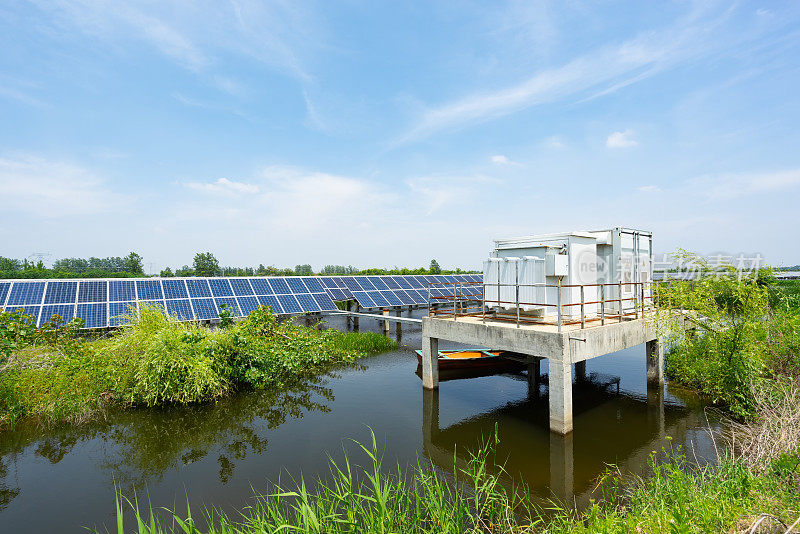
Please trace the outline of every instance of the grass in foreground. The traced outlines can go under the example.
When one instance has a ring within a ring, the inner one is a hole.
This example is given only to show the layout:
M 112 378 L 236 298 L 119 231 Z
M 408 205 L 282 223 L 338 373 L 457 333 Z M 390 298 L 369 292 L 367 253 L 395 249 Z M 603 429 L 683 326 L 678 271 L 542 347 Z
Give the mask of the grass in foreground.
M 466 467 L 458 471 L 452 478 L 421 462 L 408 473 L 384 474 L 374 436 L 370 446 L 361 445 L 367 466 L 358 468 L 346 458 L 341 464 L 331 461 L 331 482 L 315 485 L 313 491 L 301 478 L 293 489 L 277 488 L 271 494 L 255 496 L 255 504 L 243 510 L 237 519 L 218 513 L 204 513 L 199 519 L 188 509 L 184 514 L 140 505 L 117 496 L 117 533 L 125 532 L 125 511 L 132 508 L 137 532 L 151 534 L 174 532 L 219 534 L 226 533 L 250 534 L 288 532 L 321 533 L 389 532 L 420 533 L 508 532 L 513 533 L 542 532 L 672 533 L 744 531 L 761 518 L 763 526 L 778 525 L 782 533 L 800 514 L 800 490 L 797 485 L 798 475 L 785 469 L 784 463 L 765 464 L 765 469 L 756 472 L 744 462 L 726 458 L 717 466 L 695 467 L 678 450 L 651 457 L 652 476 L 623 486 L 620 474 L 610 471 L 601 479 L 603 498 L 581 513 L 555 504 L 549 509 L 534 508 L 526 498 L 524 488 L 508 487 L 501 482 L 509 477 L 493 462 L 494 444 L 490 442 L 471 455 Z
M 212 330 L 198 325 L 175 322 L 158 308 L 142 307 L 130 323 L 108 338 L 92 340 L 78 338 L 74 325 L 48 327 L 42 330 L 26 325 L 14 314 L 4 313 L 0 321 L 5 328 L 2 332 L 7 354 L 0 366 L 0 425 L 9 425 L 22 416 L 36 416 L 45 421 L 80 421 L 96 416 L 112 401 L 124 405 L 152 407 L 173 404 L 189 404 L 211 401 L 239 389 L 279 387 L 288 381 L 312 377 L 331 364 L 346 362 L 394 348 L 395 342 L 376 333 L 344 333 L 333 330 L 319 330 L 279 322 L 268 308 L 259 308 L 242 321 L 225 328 Z

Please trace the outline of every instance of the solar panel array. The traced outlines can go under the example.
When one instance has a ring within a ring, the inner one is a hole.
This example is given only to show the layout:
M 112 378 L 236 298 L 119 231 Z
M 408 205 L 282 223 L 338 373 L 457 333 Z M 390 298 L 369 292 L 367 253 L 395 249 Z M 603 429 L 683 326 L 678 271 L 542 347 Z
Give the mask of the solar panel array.
M 270 306 L 276 314 L 283 315 L 337 310 L 334 301 L 356 300 L 362 308 L 382 308 L 395 306 L 428 304 L 428 291 L 432 296 L 448 297 L 457 291 L 462 295 L 470 293 L 478 298 L 482 292 L 481 285 L 458 285 L 467 282 L 482 282 L 481 275 L 405 275 L 395 276 L 201 278 L 98 279 L 84 280 L 0 280 L 0 308 L 10 311 L 20 309 L 34 317 L 39 327 L 57 314 L 67 321 L 75 317 L 83 318 L 86 328 L 101 328 L 118 326 L 126 321 L 124 316 L 145 303 L 160 307 L 179 320 L 189 321 L 218 319 L 221 306 L 227 306 L 235 316 L 244 317 L 261 305 Z

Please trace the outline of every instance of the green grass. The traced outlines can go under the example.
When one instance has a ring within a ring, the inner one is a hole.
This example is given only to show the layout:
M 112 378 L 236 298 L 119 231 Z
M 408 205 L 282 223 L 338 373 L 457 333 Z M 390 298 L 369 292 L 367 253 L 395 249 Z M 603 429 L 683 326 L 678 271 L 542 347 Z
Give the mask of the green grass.
M 44 421 L 80 421 L 97 416 L 112 402 L 127 406 L 155 406 L 209 402 L 241 389 L 279 387 L 290 381 L 313 376 L 332 364 L 346 362 L 395 348 L 396 342 L 377 334 L 342 333 L 331 330 L 322 331 L 278 321 L 268 308 L 261 308 L 228 328 L 209 329 L 198 325 L 175 322 L 158 308 L 142 307 L 127 326 L 109 337 L 100 339 L 77 338 L 69 328 L 38 330 L 27 325 L 14 314 L 4 314 L 0 320 L 5 326 L 6 356 L 0 376 L 0 424 L 11 425 L 20 417 L 35 416 Z
M 695 467 L 679 450 L 651 456 L 652 477 L 625 482 L 619 473 L 611 470 L 600 480 L 602 498 L 581 512 L 556 503 L 544 509 L 531 506 L 524 487 L 502 483 L 508 476 L 494 461 L 495 440 L 482 445 L 452 477 L 420 461 L 405 474 L 399 470 L 385 474 L 374 436 L 369 446 L 360 445 L 364 467 L 358 467 L 346 457 L 341 463 L 331 462 L 331 482 L 309 485 L 301 478 L 291 488 L 276 488 L 272 493 L 255 496 L 255 503 L 234 516 L 206 512 L 193 516 L 191 509 L 181 512 L 159 509 L 117 496 L 117 533 L 125 532 L 124 510 L 132 509 L 137 533 L 158 534 L 169 532 L 246 534 L 291 532 L 314 533 L 396 532 L 411 533 L 461 533 L 468 532 L 551 533 L 594 532 L 617 533 L 679 533 L 740 531 L 766 512 L 789 524 L 800 515 L 800 493 L 797 473 L 773 468 L 756 472 L 739 460 L 725 459 L 717 466 Z

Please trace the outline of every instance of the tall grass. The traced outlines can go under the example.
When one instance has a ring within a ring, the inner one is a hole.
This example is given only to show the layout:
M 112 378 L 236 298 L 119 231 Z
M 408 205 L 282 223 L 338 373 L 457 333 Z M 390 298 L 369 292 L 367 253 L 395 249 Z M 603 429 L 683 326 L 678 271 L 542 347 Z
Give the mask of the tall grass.
M 37 342 L 22 344 L 15 339 L 14 349 L 0 374 L 0 424 L 12 424 L 17 418 L 33 414 L 46 421 L 61 420 L 79 421 L 98 414 L 111 400 L 124 405 L 158 406 L 170 404 L 188 404 L 212 401 L 238 389 L 277 387 L 300 379 L 312 377 L 330 365 L 385 351 L 395 347 L 397 343 L 376 334 L 341 333 L 331 330 L 323 331 L 279 322 L 269 309 L 263 307 L 252 312 L 246 319 L 227 328 L 208 329 L 198 325 L 177 322 L 157 307 L 142 306 L 137 313 L 129 316 L 130 323 L 108 338 L 91 340 L 59 335 L 29 336 Z
M 450 477 L 420 460 L 404 474 L 401 469 L 385 474 L 374 435 L 369 445 L 359 445 L 364 467 L 359 467 L 347 457 L 341 462 L 331 461 L 331 481 L 309 485 L 301 478 L 291 487 L 277 487 L 268 494 L 255 496 L 255 503 L 234 516 L 206 511 L 195 516 L 187 505 L 185 513 L 143 505 L 117 494 L 117 533 L 125 533 L 125 511 L 132 510 L 137 533 L 156 534 L 172 532 L 220 534 L 244 534 L 293 532 L 312 533 L 400 532 L 405 533 L 646 533 L 745 532 L 754 523 L 769 517 L 773 525 L 782 525 L 781 532 L 800 515 L 800 491 L 774 470 L 754 471 L 747 465 L 727 456 L 716 466 L 697 467 L 679 450 L 668 449 L 651 456 L 651 476 L 627 481 L 619 471 L 609 470 L 598 482 L 600 498 L 583 511 L 556 502 L 544 509 L 531 505 L 524 487 L 500 483 L 509 476 L 494 460 L 496 441 L 490 440 L 470 454 L 468 462 Z

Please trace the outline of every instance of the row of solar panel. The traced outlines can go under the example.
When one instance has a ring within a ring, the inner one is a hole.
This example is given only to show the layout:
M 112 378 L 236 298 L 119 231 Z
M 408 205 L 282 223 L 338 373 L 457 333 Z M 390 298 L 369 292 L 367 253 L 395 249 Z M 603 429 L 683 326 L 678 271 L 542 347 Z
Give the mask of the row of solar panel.
M 397 276 L 250 278 L 182 278 L 133 280 L 127 279 L 95 280 L 5 281 L 0 281 L 0 308 L 11 309 L 21 308 L 38 319 L 40 325 L 57 313 L 67 321 L 76 316 L 84 320 L 87 328 L 116 326 L 123 320 L 117 317 L 136 307 L 136 302 L 150 302 L 165 308 L 171 314 L 185 320 L 217 319 L 221 305 L 225 304 L 238 316 L 244 316 L 261 305 L 271 306 L 278 315 L 336 310 L 334 300 L 356 299 L 363 308 L 426 304 L 429 296 L 445 298 L 456 291 L 456 284 L 481 281 L 480 275 L 456 275 L 416 276 Z M 457 292 L 480 295 L 480 286 L 458 286 Z

